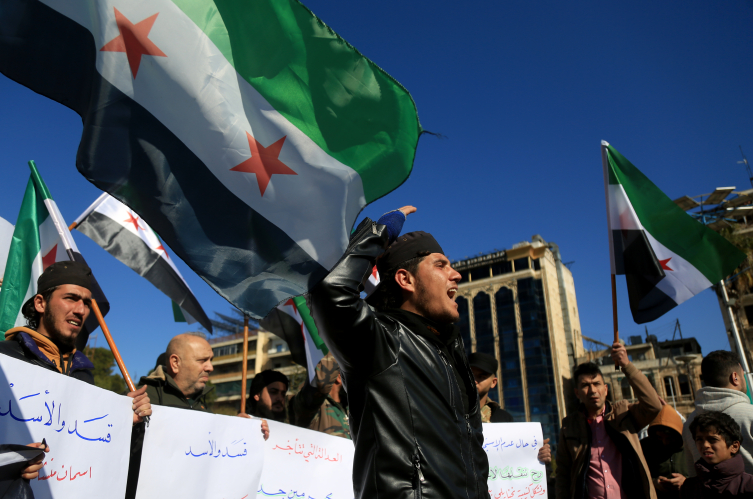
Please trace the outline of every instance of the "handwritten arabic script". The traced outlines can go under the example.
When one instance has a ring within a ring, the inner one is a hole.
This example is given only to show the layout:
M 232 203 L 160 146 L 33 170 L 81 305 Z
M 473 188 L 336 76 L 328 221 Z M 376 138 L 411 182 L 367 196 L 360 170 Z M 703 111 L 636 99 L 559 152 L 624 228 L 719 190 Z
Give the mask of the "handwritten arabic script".
M 64 429 L 69 435 L 75 435 L 84 441 L 109 443 L 113 440 L 110 433 L 113 424 L 106 421 L 108 414 L 84 420 L 80 431 L 78 418 L 66 430 L 66 421 L 62 411 L 63 404 L 53 399 L 49 390 L 45 390 L 43 395 L 41 391 L 20 397 L 14 406 L 14 400 L 9 398 L 5 411 L 0 401 L 0 417 L 6 417 L 21 423 L 41 423 L 46 419 L 42 426 L 52 427 L 56 433 L 65 433 Z M 97 436 L 97 433 L 106 433 L 104 436 Z M 14 384 L 10 382 L 9 386 L 13 388 Z M 100 421 L 92 426 L 95 421 Z
M 328 449 L 320 445 L 299 443 L 298 439 L 294 439 L 296 440 L 291 444 L 289 439 L 285 446 L 276 445 L 271 449 L 274 450 L 287 451 L 289 455 L 300 455 L 307 463 L 311 460 L 319 460 L 331 462 L 341 462 L 343 458 L 341 454 L 339 453 L 330 454 Z
M 521 479 L 529 477 L 533 483 L 539 483 L 544 475 L 544 472 L 532 468 L 507 466 L 503 468 L 497 467 L 490 467 L 488 481 L 499 480 Z
M 209 449 L 202 452 L 198 449 L 195 453 L 190 445 L 189 450 L 185 452 L 185 456 L 197 457 L 226 458 L 235 458 L 249 455 L 246 447 L 246 443 L 244 438 L 237 439 L 225 446 L 223 450 L 221 445 L 218 445 L 216 440 L 212 440 L 211 436 L 211 432 L 208 433 L 210 437 L 208 441 Z
M 499 438 L 484 443 L 483 448 L 487 453 L 493 450 L 498 451 L 502 451 L 506 448 L 514 447 L 515 449 L 528 448 L 535 450 L 538 454 L 538 440 L 534 436 L 532 442 L 521 439 L 513 439 L 507 440 L 504 438 Z
M 490 489 L 490 497 L 493 499 L 533 499 L 537 496 L 546 496 L 546 488 L 541 485 L 537 485 L 533 486 L 529 486 L 517 488 L 512 488 L 512 487 L 494 492 Z
M 265 492 L 262 484 L 257 492 L 257 496 L 270 497 L 276 497 L 282 499 L 317 499 L 312 496 L 308 495 L 304 492 L 299 493 L 297 490 L 291 490 L 288 492 L 283 491 L 285 490 L 280 489 L 276 492 Z M 317 496 L 321 499 L 333 499 L 333 493 L 330 493 L 325 496 Z

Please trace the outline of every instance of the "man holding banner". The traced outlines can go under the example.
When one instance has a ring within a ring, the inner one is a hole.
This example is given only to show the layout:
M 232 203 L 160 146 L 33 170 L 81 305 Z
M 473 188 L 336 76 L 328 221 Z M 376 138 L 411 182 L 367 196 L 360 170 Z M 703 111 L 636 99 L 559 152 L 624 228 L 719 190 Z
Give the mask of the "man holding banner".
M 406 216 L 416 210 L 410 205 L 384 215 L 376 224 L 367 218 L 358 226 L 342 259 L 309 295 L 310 307 L 319 332 L 338 362 L 349 399 L 351 433 L 355 446 L 353 477 L 354 494 L 357 498 L 462 497 L 469 499 L 489 499 L 487 481 L 489 466 L 484 448 L 478 395 L 459 331 L 453 324 L 459 317 L 455 300 L 460 274 L 452 268 L 441 247 L 429 233 L 415 232 L 398 237 Z M 371 273 L 375 262 L 382 279 L 379 288 L 368 298 L 374 309 L 361 298 L 362 282 Z
M 22 311 L 29 327 L 16 327 L 5 332 L 5 341 L 0 342 L 0 354 L 8 356 L 92 384 L 94 380 L 92 370 L 94 366 L 88 358 L 75 347 L 78 335 L 90 313 L 92 271 L 84 263 L 73 261 L 60 261 L 49 265 L 39 277 L 37 281 L 38 292 L 23 305 Z M 133 399 L 133 424 L 140 423 L 152 413 L 149 397 L 144 388 L 127 394 Z M 28 474 L 38 472 L 39 467 L 32 466 L 24 471 Z M 43 447 L 40 443 L 31 446 Z

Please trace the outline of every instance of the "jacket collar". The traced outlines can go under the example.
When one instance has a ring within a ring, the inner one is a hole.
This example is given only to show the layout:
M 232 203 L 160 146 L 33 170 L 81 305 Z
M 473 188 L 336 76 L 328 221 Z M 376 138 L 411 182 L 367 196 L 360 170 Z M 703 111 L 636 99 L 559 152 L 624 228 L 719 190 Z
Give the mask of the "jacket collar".
M 697 474 L 705 479 L 721 480 L 728 479 L 741 475 L 745 472 L 745 465 L 741 454 L 739 452 L 735 456 L 714 466 L 710 466 L 701 457 L 695 464 Z
M 411 312 L 400 309 L 389 309 L 386 314 L 405 324 L 413 332 L 428 339 L 433 342 L 443 346 L 450 346 L 459 335 L 459 329 L 453 324 L 440 325 L 429 319 Z
M 6 334 L 13 332 L 16 339 L 22 346 L 25 349 L 44 363 L 54 367 L 54 364 L 43 354 L 30 334 L 26 333 L 27 328 L 19 327 L 8 331 Z M 92 370 L 94 367 L 93 363 L 80 351 L 75 351 L 71 359 L 71 366 L 70 371 L 79 370 Z
M 160 365 L 146 377 L 142 377 L 139 384 L 143 384 L 161 387 L 172 392 L 177 396 L 188 399 L 179 388 L 172 377 L 165 371 L 164 366 Z M 201 392 L 189 399 L 198 400 L 204 397 L 216 387 L 206 385 Z

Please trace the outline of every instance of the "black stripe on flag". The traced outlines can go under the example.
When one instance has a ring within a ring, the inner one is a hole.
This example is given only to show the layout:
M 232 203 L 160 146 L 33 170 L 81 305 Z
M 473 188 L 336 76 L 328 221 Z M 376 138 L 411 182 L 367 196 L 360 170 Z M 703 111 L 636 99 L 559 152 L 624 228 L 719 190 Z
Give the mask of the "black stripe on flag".
M 28 0 L 5 0 L 0 18 L 0 72 L 39 93 L 70 107 L 83 117 L 84 129 L 76 163 L 80 172 L 97 187 L 110 193 L 143 217 L 181 259 L 225 298 L 252 317 L 261 318 L 286 298 L 305 293 L 326 275 L 327 270 L 315 261 L 285 233 L 232 194 L 186 146 L 151 114 L 100 76 L 96 69 L 97 48 L 90 32 L 70 19 L 39 2 Z
M 105 215 L 95 211 L 85 218 L 76 229 L 90 238 L 113 256 L 146 279 L 178 305 L 184 309 L 204 327 L 211 332 L 212 328 L 211 322 L 195 297 L 183 280 L 163 258 L 146 244 L 142 239 L 126 229 Z

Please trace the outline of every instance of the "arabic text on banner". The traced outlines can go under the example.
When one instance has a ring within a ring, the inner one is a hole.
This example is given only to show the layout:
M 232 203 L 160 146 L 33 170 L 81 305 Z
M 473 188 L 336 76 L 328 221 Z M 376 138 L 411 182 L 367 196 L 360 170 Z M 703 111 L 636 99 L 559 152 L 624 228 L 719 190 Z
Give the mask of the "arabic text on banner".
M 152 406 L 153 413 L 150 424 L 145 433 L 136 499 L 162 499 L 166 497 L 210 497 L 234 499 L 253 498 L 257 490 L 264 460 L 264 444 L 260 420 L 220 415 L 160 406 Z
M 270 437 L 266 444 L 264 468 L 261 481 L 257 494 L 257 499 L 268 498 L 286 499 L 290 498 L 305 499 L 353 499 L 352 474 L 354 448 L 351 440 L 333 436 L 272 421 L 269 421 Z
M 36 499 L 78 499 L 85 497 L 121 497 L 125 494 L 132 423 L 132 400 L 57 373 L 0 354 L 0 442 L 22 444 L 45 441 L 50 449 L 37 479 L 30 481 Z
M 490 472 L 488 482 L 491 499 L 547 499 L 547 490 L 545 466 L 537 460 L 538 451 L 543 444 L 542 430 L 540 423 L 484 423 L 483 427 L 484 439 L 484 449 L 488 454 Z

